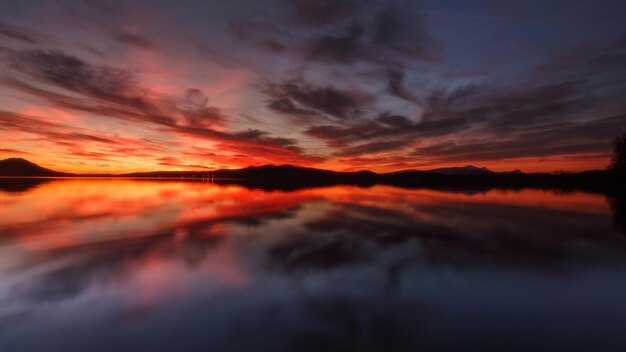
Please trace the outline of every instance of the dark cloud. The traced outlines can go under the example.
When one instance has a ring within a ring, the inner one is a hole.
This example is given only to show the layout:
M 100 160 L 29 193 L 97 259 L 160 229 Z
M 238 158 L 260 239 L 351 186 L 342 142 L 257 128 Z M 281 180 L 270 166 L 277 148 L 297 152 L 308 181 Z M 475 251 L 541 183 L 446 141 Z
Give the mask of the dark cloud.
M 183 100 L 166 96 L 142 87 L 131 72 L 116 68 L 90 64 L 76 57 L 57 51 L 28 50 L 13 53 L 13 67 L 18 71 L 42 83 L 62 89 L 74 95 L 64 94 L 24 83 L 18 79 L 5 79 L 4 84 L 46 100 L 53 105 L 68 109 L 89 112 L 118 119 L 149 123 L 168 131 L 201 138 L 207 138 L 224 144 L 228 150 L 247 154 L 257 153 L 267 159 L 282 153 L 292 161 L 313 160 L 306 157 L 296 141 L 292 139 L 271 137 L 267 132 L 256 130 L 240 132 L 226 132 L 213 128 L 225 124 L 226 118 L 219 108 L 207 106 L 208 99 L 199 89 L 188 89 Z M 341 94 L 333 95 L 332 91 L 316 91 L 308 86 L 304 86 L 291 97 L 308 103 L 327 112 L 347 113 Z
M 436 62 L 440 56 L 423 23 L 423 19 L 413 13 L 409 14 L 396 2 L 375 1 L 327 0 L 287 0 L 291 10 L 272 22 L 262 22 L 250 19 L 239 19 L 232 22 L 229 28 L 239 39 L 280 54 L 290 48 L 298 52 L 306 62 L 316 62 L 345 65 L 362 62 L 385 66 L 391 63 L 398 65 L 413 64 L 417 62 Z M 303 28 L 295 31 L 287 26 L 294 22 Z
M 132 73 L 126 70 L 105 66 L 92 65 L 74 56 L 68 55 L 60 51 L 27 50 L 16 53 L 13 64 L 14 68 L 44 83 L 51 84 L 71 92 L 80 94 L 100 102 L 110 103 L 130 109 L 136 112 L 140 111 L 162 123 L 171 125 L 176 124 L 174 120 L 165 116 L 159 116 L 154 102 L 149 100 L 149 92 L 141 89 L 138 85 Z
M 367 50 L 364 46 L 362 39 L 365 33 L 364 27 L 358 23 L 354 23 L 345 29 L 345 33 L 337 34 L 326 34 L 311 40 L 304 44 L 304 55 L 307 60 L 319 61 L 332 63 L 349 64 L 355 61 L 365 59 L 368 54 Z
M 284 44 L 279 41 L 275 39 L 269 38 L 267 38 L 262 40 L 261 45 L 267 49 L 267 50 L 272 51 L 276 53 L 281 53 L 287 50 L 287 48 Z
M 306 130 L 307 135 L 323 140 L 330 146 L 336 148 L 338 156 L 351 156 L 364 155 L 370 153 L 389 151 L 398 151 L 415 143 L 418 137 L 428 137 L 444 135 L 458 130 L 468 123 L 463 119 L 435 121 L 425 121 L 415 122 L 403 116 L 385 113 L 373 120 L 369 120 L 344 127 L 329 125 L 314 126 Z
M 606 69 L 618 74 L 624 67 L 623 38 L 618 39 L 605 48 L 595 48 L 578 55 L 571 55 L 562 59 L 555 55 L 549 65 L 541 65 L 535 71 L 537 76 L 514 77 L 505 83 L 486 82 L 480 84 L 472 83 L 433 91 L 422 99 L 406 86 L 407 63 L 413 60 L 436 63 L 438 55 L 436 45 L 428 34 L 422 18 L 406 11 L 397 3 L 367 2 L 349 11 L 343 10 L 355 5 L 351 2 L 291 1 L 298 22 L 305 26 L 318 25 L 317 30 L 306 34 L 299 45 L 306 60 L 329 64 L 348 65 L 364 62 L 381 66 L 387 74 L 385 91 L 389 94 L 412 103 L 424 110 L 421 116 L 410 118 L 392 113 L 383 114 L 375 118 L 366 115 L 357 105 L 357 114 L 346 113 L 354 110 L 354 100 L 330 99 L 331 93 L 298 84 L 275 85 L 263 92 L 269 95 L 268 108 L 279 113 L 319 121 L 311 118 L 331 116 L 343 121 L 341 125 L 334 125 L 333 121 L 308 128 L 305 133 L 309 136 L 323 140 L 334 150 L 336 156 L 355 156 L 400 150 L 433 137 L 444 137 L 455 134 L 480 153 L 485 153 L 491 143 L 505 140 L 513 144 L 503 146 L 509 155 L 546 155 L 551 151 L 558 154 L 564 151 L 599 152 L 604 144 L 600 139 L 560 144 L 554 139 L 567 125 L 567 121 L 577 124 L 592 124 L 608 96 L 596 93 L 601 81 L 607 82 L 602 89 L 623 87 L 622 82 L 608 81 Z M 512 133 L 546 144 L 542 147 L 528 148 L 523 143 L 510 142 L 510 138 L 501 138 Z M 471 143 L 471 134 L 479 138 L 490 138 L 483 144 Z M 344 116 L 357 115 L 364 118 L 346 122 Z M 534 133 L 547 133 L 539 139 Z M 608 101 L 614 109 L 616 101 Z
M 427 157 L 433 160 L 467 162 L 478 160 L 496 160 L 508 158 L 535 157 L 545 157 L 553 155 L 576 154 L 606 154 L 610 149 L 612 137 L 626 126 L 626 113 L 614 116 L 585 122 L 564 122 L 544 127 L 540 129 L 529 129 L 504 138 L 496 138 L 489 140 L 479 140 L 459 142 L 446 141 L 415 149 L 413 155 L 419 157 Z
M 225 123 L 227 119 L 219 108 L 208 106 L 208 97 L 202 93 L 199 89 L 192 89 L 187 90 L 185 98 L 180 109 L 187 122 L 187 126 L 195 128 L 208 128 L 217 125 L 221 125 Z
M 523 89 L 499 96 L 496 96 L 495 105 L 500 107 L 497 111 L 513 111 L 535 106 L 542 106 L 556 102 L 570 99 L 578 94 L 579 82 L 573 81 L 567 81 L 540 85 L 529 89 Z
M 415 14 L 404 11 L 402 7 L 393 4 L 377 12 L 373 18 L 371 25 L 373 29 L 372 38 L 372 42 L 376 45 L 390 48 L 401 54 L 413 59 L 422 59 L 428 61 L 435 59 L 431 56 L 432 42 L 428 33 L 423 25 L 423 20 Z
M 14 113 L 0 110 L 0 130 L 9 133 L 17 131 L 40 136 L 53 142 L 65 143 L 73 141 L 82 142 L 96 142 L 110 144 L 118 143 L 114 140 L 106 137 L 77 131 L 69 126 L 51 122 L 43 121 L 27 115 Z
M 10 25 L 5 23 L 0 23 L 0 36 L 8 37 L 9 38 L 20 41 L 30 44 L 37 44 L 38 40 L 35 35 L 31 33 L 27 30 L 19 26 Z
M 353 16 L 366 1 L 344 0 L 286 0 L 292 6 L 298 21 L 303 24 L 313 26 L 327 25 Z
M 178 106 L 172 101 L 140 86 L 131 72 L 126 70 L 104 66 L 92 65 L 78 58 L 59 51 L 29 50 L 15 53 L 13 67 L 18 70 L 43 83 L 61 88 L 68 92 L 80 95 L 83 99 L 59 93 L 15 80 L 5 80 L 5 84 L 45 99 L 56 105 L 75 110 L 87 111 L 118 118 L 151 122 L 156 124 L 173 127 L 177 125 L 177 119 L 170 114 L 179 113 L 188 116 L 195 122 L 193 113 L 202 113 L 207 104 L 189 104 L 187 100 Z M 190 99 L 189 92 L 186 98 Z
M 418 96 L 407 89 L 404 84 L 405 76 L 404 72 L 402 70 L 392 69 L 388 69 L 388 89 L 391 95 L 392 95 L 412 103 L 419 107 L 423 107 L 424 105 L 422 101 Z
M 477 160 L 495 160 L 505 158 L 540 157 L 555 155 L 583 153 L 607 153 L 610 137 L 626 123 L 623 113 L 609 118 L 596 118 L 599 106 L 597 97 L 588 93 L 589 89 L 588 82 L 582 81 L 558 81 L 553 83 L 549 82 L 534 85 L 528 82 L 514 84 L 508 87 L 467 85 L 445 92 L 435 91 L 426 100 L 428 107 L 422 118 L 421 125 L 449 123 L 450 129 L 443 129 L 442 137 L 451 132 L 461 132 L 471 129 L 473 133 L 462 138 L 454 137 L 455 143 L 445 139 L 430 145 L 419 147 L 413 155 L 441 162 L 446 161 L 471 162 Z
M 347 126 L 320 125 L 309 128 L 305 134 L 322 140 L 335 149 L 337 156 L 356 156 L 388 151 L 397 151 L 432 137 L 445 137 L 452 134 L 463 135 L 472 130 L 479 142 L 468 140 L 470 133 L 457 144 L 450 144 L 446 141 L 420 147 L 414 155 L 422 157 L 442 155 L 440 161 L 449 160 L 470 161 L 474 158 L 493 159 L 504 157 L 546 156 L 544 155 L 582 152 L 597 153 L 606 150 L 607 143 L 620 123 L 624 123 L 622 115 L 608 120 L 593 119 L 580 122 L 570 121 L 573 114 L 584 114 L 598 106 L 593 97 L 585 94 L 583 82 L 569 81 L 539 85 L 533 87 L 513 86 L 508 88 L 492 87 L 464 86 L 445 92 L 435 91 L 426 99 L 425 111 L 417 122 L 400 115 L 385 113 L 372 120 L 358 121 Z M 517 136 L 514 138 L 502 138 L 509 135 Z
M 276 53 L 281 53 L 287 50 L 288 46 L 283 42 L 291 38 L 290 34 L 273 23 L 254 21 L 246 19 L 236 19 L 231 22 L 228 28 L 240 41 L 253 44 L 268 51 Z
M 404 116 L 387 113 L 383 113 L 375 119 L 353 125 L 349 127 L 336 129 L 343 139 L 356 141 L 362 138 L 390 137 L 417 134 L 424 136 L 438 136 L 450 133 L 455 132 L 469 124 L 469 120 L 462 117 L 437 120 L 428 120 L 414 121 Z M 315 127 L 308 130 L 311 131 L 316 129 Z
M 530 73 L 535 80 L 544 80 L 548 77 L 553 78 L 557 77 L 563 80 L 584 80 L 594 84 L 593 89 L 604 93 L 608 93 L 604 88 L 619 89 L 623 89 L 625 84 L 623 79 L 618 78 L 626 73 L 626 50 L 625 41 L 626 35 L 623 35 L 607 45 L 579 45 L 571 49 L 556 53 L 550 57 L 548 61 L 534 68 Z
M 437 90 L 433 92 L 427 97 L 425 101 L 428 105 L 430 110 L 443 110 L 451 106 L 455 106 L 457 102 L 462 100 L 467 97 L 480 92 L 480 87 L 475 84 L 470 84 L 464 86 L 458 87 L 449 92 L 441 90 Z
M 270 84 L 265 87 L 264 92 L 269 98 L 267 107 L 271 110 L 297 118 L 330 117 L 336 119 L 345 119 L 358 116 L 363 113 L 363 108 L 370 102 L 372 98 L 366 94 L 360 92 L 340 90 L 330 85 L 324 86 L 318 86 L 300 79 L 296 79 L 276 84 Z
M 153 41 L 152 41 L 146 37 L 124 30 L 120 30 L 113 33 L 113 37 L 120 42 L 124 44 L 134 46 L 141 49 L 154 49 L 155 45 Z
M 508 86 L 480 86 L 472 85 L 464 86 L 448 91 L 436 91 L 426 98 L 427 108 L 423 116 L 424 121 L 464 120 L 469 124 L 480 127 L 492 132 L 505 132 L 517 128 L 528 128 L 545 124 L 550 124 L 569 117 L 575 113 L 583 113 L 596 105 L 593 97 L 586 94 L 583 88 L 583 83 L 578 81 L 567 81 L 563 82 L 536 84 L 531 83 L 515 84 Z
M 401 19 L 400 11 L 390 7 L 372 18 L 356 19 L 346 24 L 341 32 L 334 31 L 309 38 L 302 46 L 305 59 L 333 64 L 351 64 L 357 62 L 367 62 L 385 65 L 391 64 L 402 65 L 411 62 L 434 62 L 439 60 L 435 47 L 426 30 L 419 25 L 420 20 L 412 19 L 404 23 Z M 411 26 L 406 25 L 411 22 Z

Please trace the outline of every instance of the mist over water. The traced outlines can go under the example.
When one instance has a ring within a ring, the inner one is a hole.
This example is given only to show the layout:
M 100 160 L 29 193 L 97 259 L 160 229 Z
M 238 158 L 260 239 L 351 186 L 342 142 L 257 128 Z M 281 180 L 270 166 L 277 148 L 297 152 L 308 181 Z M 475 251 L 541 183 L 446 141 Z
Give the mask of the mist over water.
M 574 350 L 614 351 L 626 349 L 626 240 L 622 197 L 588 193 L 525 189 L 520 191 L 403 189 L 383 186 L 365 188 L 345 186 L 284 191 L 268 191 L 198 182 L 164 182 L 129 180 L 4 180 L 0 189 L 0 351 L 338 351 L 495 350 L 501 351 Z

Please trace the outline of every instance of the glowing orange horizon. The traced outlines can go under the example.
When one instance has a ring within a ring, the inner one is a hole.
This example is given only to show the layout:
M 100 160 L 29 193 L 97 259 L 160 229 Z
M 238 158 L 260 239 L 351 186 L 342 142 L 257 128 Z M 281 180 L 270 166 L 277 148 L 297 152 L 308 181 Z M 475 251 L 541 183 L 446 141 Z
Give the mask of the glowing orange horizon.
M 609 162 L 609 157 L 600 157 L 580 159 L 570 156 L 553 156 L 549 158 L 536 159 L 526 158 L 514 160 L 458 162 L 443 162 L 433 163 L 426 166 L 422 163 L 416 163 L 414 167 L 409 163 L 402 167 L 389 167 L 374 164 L 369 166 L 362 163 L 342 163 L 332 160 L 316 163 L 297 163 L 262 161 L 247 163 L 216 163 L 210 160 L 205 164 L 210 166 L 203 167 L 202 161 L 195 160 L 192 164 L 199 166 L 179 167 L 171 167 L 160 165 L 156 163 L 146 163 L 137 158 L 119 162 L 120 167 L 99 167 L 97 163 L 83 158 L 80 165 L 69 165 L 59 161 L 53 157 L 42 157 L 24 153 L 3 152 L 2 158 L 23 158 L 46 168 L 61 172 L 81 174 L 99 173 L 120 174 L 139 172 L 172 171 L 190 171 L 207 172 L 222 169 L 238 169 L 253 166 L 290 164 L 295 166 L 317 168 L 344 172 L 366 170 L 381 173 L 409 170 L 427 170 L 439 168 L 456 167 L 471 165 L 478 167 L 485 167 L 493 171 L 500 172 L 518 170 L 528 173 L 538 172 L 543 173 L 575 172 L 605 169 Z

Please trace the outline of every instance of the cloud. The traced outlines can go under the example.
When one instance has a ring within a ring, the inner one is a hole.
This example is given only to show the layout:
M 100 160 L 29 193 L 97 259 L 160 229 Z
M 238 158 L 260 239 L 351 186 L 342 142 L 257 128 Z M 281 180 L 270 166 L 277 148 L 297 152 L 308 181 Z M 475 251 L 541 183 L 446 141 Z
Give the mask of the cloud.
M 219 108 L 208 106 L 208 97 L 198 89 L 190 88 L 187 91 L 180 109 L 182 114 L 185 118 L 188 126 L 194 128 L 208 128 L 214 126 L 220 126 L 226 123 L 227 119 Z
M 423 108 L 424 104 L 418 96 L 407 89 L 404 84 L 405 76 L 404 72 L 402 70 L 392 69 L 388 69 L 388 89 L 391 94 L 392 95 L 402 99 L 408 101 L 421 108 Z
M 231 23 L 230 29 L 239 39 L 277 53 L 283 53 L 288 48 L 298 53 L 304 62 L 317 62 L 332 65 L 348 65 L 360 62 L 386 66 L 392 63 L 396 65 L 414 64 L 418 62 L 432 63 L 440 60 L 440 54 L 423 23 L 423 19 L 412 13 L 407 13 L 400 4 L 394 1 L 310 0 L 286 0 L 289 7 L 286 11 L 278 11 L 272 22 L 265 22 L 249 19 L 239 19 Z
M 430 110 L 443 110 L 451 106 L 455 106 L 458 102 L 470 96 L 480 92 L 480 88 L 477 84 L 473 83 L 472 84 L 461 86 L 454 89 L 450 91 L 440 90 L 436 90 L 432 92 L 426 99 L 426 103 L 428 104 Z
M 272 153 L 278 154 L 285 153 L 292 161 L 310 160 L 297 145 L 297 140 L 272 137 L 266 132 L 258 130 L 227 132 L 215 128 L 222 127 L 227 123 L 227 118 L 219 108 L 208 106 L 208 98 L 198 89 L 188 89 L 183 99 L 179 99 L 161 94 L 142 87 L 130 71 L 107 66 L 90 64 L 76 57 L 57 51 L 26 50 L 13 53 L 12 68 L 41 83 L 55 87 L 55 91 L 25 83 L 16 78 L 4 79 L 4 84 L 43 99 L 54 105 L 67 109 L 89 112 L 118 119 L 136 122 L 144 122 L 163 131 L 205 139 L 224 144 L 229 150 L 241 153 L 250 153 L 259 152 L 266 158 L 270 158 Z M 301 91 L 293 96 L 302 101 L 309 99 L 311 104 L 319 103 L 318 108 L 323 108 L 324 103 L 330 104 L 325 109 L 341 109 L 345 103 L 331 94 L 326 97 L 315 91 Z M 71 95 L 58 92 L 59 87 Z
M 22 27 L 8 24 L 0 22 L 0 36 L 2 36 L 23 42 L 30 44 L 37 44 L 39 41 L 37 37 L 34 34 Z
M 498 160 L 510 158 L 535 157 L 574 154 L 606 154 L 610 149 L 612 137 L 626 126 L 626 113 L 585 122 L 564 122 L 539 129 L 529 129 L 503 138 L 488 140 L 477 139 L 458 142 L 441 142 L 418 148 L 413 152 L 412 156 L 427 158 L 434 161 L 457 162 L 469 162 L 477 160 Z
M 4 131 L 8 135 L 17 132 L 27 133 L 32 135 L 62 146 L 72 145 L 76 142 L 85 143 L 90 143 L 95 142 L 103 144 L 118 144 L 120 139 L 115 140 L 102 135 L 97 135 L 81 129 L 62 124 L 45 121 L 32 116 L 5 111 L 0 110 L 0 131 Z
M 13 68 L 43 83 L 50 84 L 70 92 L 80 94 L 87 98 L 93 99 L 97 102 L 112 104 L 117 107 L 127 109 L 134 113 L 141 112 L 147 119 L 167 125 L 175 125 L 175 120 L 169 117 L 159 114 L 155 101 L 150 96 L 151 92 L 139 87 L 133 74 L 127 70 L 105 66 L 92 65 L 74 56 L 65 54 L 61 51 L 26 50 L 15 53 L 12 64 Z
M 363 156 L 384 152 L 392 152 L 399 156 L 405 148 L 421 144 L 412 155 L 421 158 L 431 157 L 438 162 L 452 161 L 495 160 L 499 158 L 541 156 L 574 153 L 596 153 L 605 151 L 613 133 L 626 125 L 622 113 L 607 119 L 589 118 L 589 113 L 597 107 L 597 102 L 584 91 L 585 82 L 568 81 L 555 83 L 547 83 L 534 86 L 525 84 L 508 87 L 467 85 L 445 92 L 436 90 L 425 101 L 424 112 L 419 120 L 415 121 L 404 116 L 385 112 L 374 119 L 355 122 L 346 126 L 319 125 L 308 128 L 306 134 L 324 141 L 335 150 L 334 156 L 347 157 Z
M 449 92 L 435 91 L 426 100 L 428 106 L 423 116 L 424 121 L 463 120 L 472 125 L 479 126 L 487 131 L 494 132 L 503 132 L 535 126 L 570 117 L 574 113 L 582 113 L 593 106 L 593 100 L 584 94 L 582 81 L 566 81 L 565 82 L 545 83 L 535 85 L 531 83 L 515 84 L 508 86 L 481 86 L 471 85 L 457 88 Z
M 323 91 L 324 86 L 310 86 L 305 82 L 275 84 L 263 89 L 269 109 L 284 115 L 315 123 L 305 131 L 306 135 L 326 142 L 334 157 L 357 157 L 383 153 L 400 157 L 402 151 L 418 146 L 425 152 L 429 146 L 442 148 L 450 140 L 476 149 L 475 155 L 485 154 L 490 145 L 506 141 L 507 154 L 519 157 L 546 155 L 550 152 L 574 151 L 599 153 L 604 143 L 605 134 L 595 136 L 595 140 L 559 144 L 556 140 L 558 134 L 582 124 L 589 128 L 594 121 L 600 124 L 600 116 L 619 116 L 618 92 L 625 86 L 614 78 L 610 80 L 607 72 L 624 73 L 625 56 L 622 37 L 605 47 L 596 47 L 577 55 L 553 56 L 550 62 L 502 82 L 481 73 L 481 83 L 473 82 L 459 85 L 456 78 L 446 78 L 452 83 L 450 88 L 438 88 L 421 96 L 407 87 L 408 66 L 418 63 L 439 63 L 441 58 L 437 44 L 430 36 L 422 18 L 408 13 L 396 2 L 369 1 L 364 3 L 313 1 L 288 1 L 296 17 L 290 18 L 307 30 L 299 31 L 301 40 L 289 47 L 300 51 L 304 63 L 318 62 L 338 71 L 350 73 L 348 66 L 366 63 L 386 73 L 384 92 L 420 107 L 421 115 L 407 117 L 388 108 L 378 109 L 371 99 L 367 107 L 355 103 L 355 99 L 335 100 L 343 103 L 335 105 L 333 100 L 326 100 L 336 89 Z M 508 135 L 524 136 L 537 142 L 541 133 L 547 134 L 540 139 L 552 147 L 530 148 L 521 142 L 518 148 Z M 282 26 L 277 19 L 271 30 L 279 39 Z M 353 94 L 343 94 L 336 97 L 349 97 Z M 380 110 L 391 112 L 379 114 Z M 351 116 L 359 119 L 346 119 Z
M 620 117 L 626 110 L 624 99 L 626 64 L 626 35 L 616 35 L 610 42 L 607 35 L 587 45 L 573 34 L 564 34 L 562 45 L 547 52 L 522 52 L 520 58 L 510 58 L 521 46 L 515 39 L 534 40 L 534 34 L 512 25 L 513 39 L 503 32 L 499 43 L 479 44 L 471 33 L 458 37 L 459 26 L 447 26 L 451 18 L 442 12 L 417 10 L 411 2 L 375 0 L 281 0 L 264 9 L 265 3 L 243 12 L 236 6 L 217 7 L 210 23 L 192 20 L 193 8 L 164 13 L 161 7 L 99 3 L 54 5 L 49 21 L 37 23 L 35 18 L 22 18 L 19 23 L 31 23 L 36 31 L 11 24 L 0 24 L 2 89 L 7 91 L 8 111 L 16 104 L 51 107 L 70 116 L 96 122 L 98 129 L 76 128 L 66 121 L 53 126 L 55 117 L 23 107 L 39 130 L 12 119 L 2 130 L 31 134 L 49 142 L 52 149 L 73 150 L 79 155 L 105 158 L 145 144 L 134 140 L 124 147 L 116 135 L 103 133 L 127 124 L 129 133 L 174 143 L 163 148 L 174 153 L 190 152 L 197 159 L 179 164 L 197 165 L 203 156 L 240 165 L 277 162 L 312 163 L 320 161 L 335 168 L 340 160 L 401 166 L 425 162 L 429 151 L 437 161 L 496 157 L 498 147 L 506 158 L 540 157 L 565 153 L 603 153 L 606 135 L 620 131 Z M 246 87 L 243 79 L 222 78 L 244 67 L 254 73 L 244 79 L 257 81 Z M 156 148 L 155 164 L 163 151 L 148 142 L 137 154 L 148 155 Z M 57 24 L 59 14 L 72 16 L 71 23 Z M 208 153 L 195 153 L 195 146 L 207 147 Z M 476 52 L 463 56 L 463 51 L 476 48 Z M 547 35 L 542 40 L 553 40 L 557 36 Z M 98 46 L 86 50 L 84 43 Z M 449 56 L 443 57 L 443 44 Z M 237 45 L 227 44 L 234 37 Z
M 31 154 L 28 152 L 19 150 L 8 148 L 0 148 L 0 153 L 13 154 Z
M 112 36 L 118 41 L 124 44 L 133 46 L 138 48 L 143 49 L 149 50 L 154 49 L 155 45 L 153 41 L 148 38 L 132 32 L 123 29 L 114 32 Z
M 245 19 L 235 19 L 228 25 L 228 30 L 236 35 L 237 39 L 243 42 L 251 43 L 259 47 L 274 53 L 282 53 L 288 50 L 288 46 L 284 43 L 292 37 L 288 33 L 273 23 L 256 21 Z
M 326 34 L 312 39 L 305 43 L 303 47 L 304 55 L 307 60 L 318 61 L 332 63 L 349 64 L 359 60 L 366 59 L 369 55 L 367 49 L 361 41 L 365 34 L 365 29 L 360 23 L 353 23 L 346 28 L 344 33 L 338 34 Z
M 309 61 L 317 61 L 332 64 L 352 64 L 358 62 L 367 62 L 378 65 L 403 65 L 416 62 L 434 63 L 440 60 L 439 54 L 427 31 L 420 25 L 421 19 L 406 18 L 397 7 L 387 7 L 371 17 L 355 18 L 343 24 L 342 31 L 332 30 L 323 34 L 311 37 L 305 40 L 301 46 L 304 58 Z
M 266 85 L 263 92 L 269 97 L 267 104 L 268 108 L 276 112 L 297 118 L 309 119 L 314 117 L 340 119 L 338 120 L 347 119 L 361 115 L 365 106 L 371 102 L 372 98 L 366 94 L 356 91 L 347 91 L 338 89 L 330 85 L 322 86 L 315 85 L 302 79 L 294 79 L 282 83 Z
M 345 156 L 365 155 L 369 153 L 388 151 L 400 153 L 402 148 L 410 146 L 417 142 L 419 138 L 443 136 L 461 130 L 469 124 L 468 120 L 462 118 L 439 120 L 431 120 L 413 121 L 404 116 L 387 113 L 383 113 L 373 120 L 369 120 L 344 127 L 329 125 L 322 125 L 310 127 L 305 133 L 310 136 L 324 140 L 328 145 L 337 149 L 336 155 Z
M 389 48 L 395 51 L 399 54 L 415 60 L 422 60 L 429 61 L 434 60 L 431 50 L 433 49 L 432 42 L 428 33 L 423 25 L 423 19 L 413 14 L 409 16 L 402 6 L 392 3 L 375 14 L 371 25 L 373 29 L 372 38 L 372 42 L 376 45 Z
M 315 26 L 326 25 L 351 17 L 359 10 L 359 6 L 368 1 L 340 0 L 287 0 L 295 12 L 296 18 L 300 23 L 309 26 Z

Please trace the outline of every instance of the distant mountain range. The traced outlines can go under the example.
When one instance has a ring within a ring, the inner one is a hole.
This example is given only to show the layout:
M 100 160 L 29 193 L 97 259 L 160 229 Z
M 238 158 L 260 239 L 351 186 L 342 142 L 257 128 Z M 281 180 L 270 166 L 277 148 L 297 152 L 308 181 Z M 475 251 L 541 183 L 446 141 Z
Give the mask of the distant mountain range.
M 456 167 L 442 168 L 427 170 L 430 172 L 447 175 L 478 175 L 501 174 L 524 174 L 522 171 L 518 170 L 502 172 L 496 172 L 492 171 L 485 167 L 480 168 L 472 165 L 468 165 L 463 167 Z
M 558 174 L 525 174 L 518 170 L 509 172 L 495 172 L 488 169 L 472 166 L 441 168 L 424 171 L 412 170 L 378 174 L 370 171 L 344 172 L 284 165 L 270 165 L 250 167 L 239 169 L 224 169 L 212 171 L 161 171 L 113 175 L 107 174 L 73 174 L 59 172 L 42 167 L 24 159 L 14 158 L 0 161 L 0 177 L 125 177 L 175 179 L 180 178 L 205 180 L 209 178 L 221 183 L 235 183 L 253 187 L 284 190 L 311 187 L 343 184 L 361 186 L 368 186 L 380 184 L 414 188 L 414 187 L 467 188 L 501 187 L 506 188 L 537 187 L 570 189 L 582 187 L 595 190 L 619 188 L 626 189 L 626 176 L 622 171 L 608 170 L 594 170 L 576 173 Z
M 8 158 L 0 161 L 0 176 L 15 176 L 34 177 L 57 176 L 114 176 L 137 177 L 156 177 L 199 176 L 211 174 L 215 177 L 232 178 L 247 178 L 261 175 L 287 177 L 314 176 L 322 179 L 330 177 L 365 177 L 378 175 L 370 171 L 348 172 L 339 172 L 321 169 L 300 167 L 289 165 L 273 165 L 255 166 L 238 169 L 223 169 L 212 171 L 160 171 L 129 173 L 116 175 L 104 174 L 88 174 L 84 175 L 60 172 L 45 168 L 22 158 Z M 461 167 L 453 167 L 428 170 L 408 170 L 395 172 L 390 174 L 415 173 L 434 173 L 444 175 L 480 175 L 503 174 L 524 174 L 518 170 L 510 172 L 498 173 L 490 170 L 485 167 L 480 168 L 472 165 Z
M 426 170 L 407 170 L 395 172 L 396 173 L 420 173 L 427 172 L 445 175 L 465 176 L 470 175 L 482 175 L 505 174 L 524 174 L 522 171 L 518 170 L 502 172 L 496 172 L 492 171 L 485 167 L 478 167 L 471 165 L 460 167 L 455 167 L 441 168 Z

